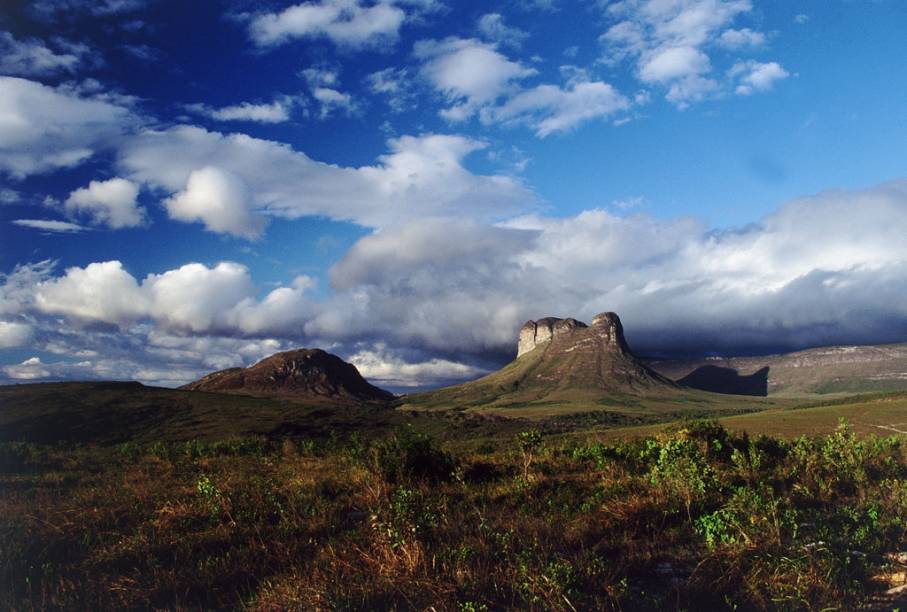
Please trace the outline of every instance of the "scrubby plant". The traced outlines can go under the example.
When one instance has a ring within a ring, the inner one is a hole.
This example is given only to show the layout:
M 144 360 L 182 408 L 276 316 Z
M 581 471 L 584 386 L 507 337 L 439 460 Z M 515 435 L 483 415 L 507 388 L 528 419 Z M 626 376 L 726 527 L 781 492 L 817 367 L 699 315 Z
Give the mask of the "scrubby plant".
M 220 489 L 208 474 L 202 474 L 196 482 L 195 488 L 201 508 L 212 520 L 219 521 L 224 511 L 224 504 L 223 506 L 224 495 Z
M 775 546 L 781 546 L 783 542 L 796 538 L 798 526 L 798 515 L 782 498 L 776 497 L 767 486 L 756 489 L 744 486 L 735 488 L 727 502 L 719 509 L 711 513 L 701 515 L 696 521 L 696 529 L 704 538 L 709 547 L 713 548 L 722 545 L 753 545 L 757 543 L 769 543 Z
M 386 482 L 393 484 L 407 482 L 411 480 L 436 481 L 450 480 L 456 467 L 456 463 L 450 455 L 437 447 L 431 437 L 416 430 L 411 426 L 406 426 L 395 431 L 393 435 L 375 444 L 372 454 L 373 466 Z
M 438 515 L 429 508 L 422 493 L 416 490 L 405 487 L 399 487 L 391 495 L 386 506 L 372 517 L 373 527 L 383 533 L 389 540 L 394 548 L 402 546 L 411 539 L 426 539 L 438 523 Z
M 524 481 L 528 481 L 530 474 L 530 468 L 535 457 L 542 445 L 542 433 L 536 429 L 524 431 L 517 434 L 517 446 L 522 458 L 522 476 Z
M 660 447 L 658 458 L 649 475 L 652 484 L 664 488 L 665 493 L 679 498 L 683 503 L 688 519 L 692 523 L 692 508 L 694 504 L 703 500 L 712 493 L 717 485 L 716 473 L 696 443 L 687 438 L 674 438 L 668 440 Z

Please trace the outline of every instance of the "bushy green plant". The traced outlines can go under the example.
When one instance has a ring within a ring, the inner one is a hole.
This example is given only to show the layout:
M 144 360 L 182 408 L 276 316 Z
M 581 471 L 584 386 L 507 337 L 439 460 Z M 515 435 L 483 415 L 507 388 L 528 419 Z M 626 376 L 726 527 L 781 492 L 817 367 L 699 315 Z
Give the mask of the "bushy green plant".
M 223 494 L 219 488 L 209 475 L 203 474 L 196 480 L 196 492 L 201 506 L 206 513 L 213 520 L 219 520 L 223 513 Z
M 787 537 L 794 538 L 797 532 L 797 513 L 767 488 L 756 490 L 749 487 L 737 487 L 726 504 L 714 512 L 700 516 L 696 521 L 696 529 L 704 538 L 708 546 L 713 548 L 720 545 L 737 544 L 750 545 L 765 542 L 780 546 Z
M 372 518 L 372 527 L 383 533 L 389 540 L 393 548 L 399 547 L 412 540 L 419 540 L 427 538 L 436 526 L 438 521 L 438 515 L 427 506 L 426 501 L 422 493 L 416 490 L 404 487 L 400 487 L 393 492 L 386 507 L 379 510 Z
M 733 449 L 733 442 L 728 431 L 715 420 L 695 420 L 690 422 L 679 433 L 690 440 L 698 441 L 702 446 L 708 460 L 730 461 Z
M 741 443 L 741 448 L 734 448 L 731 454 L 731 461 L 736 475 L 752 486 L 759 480 L 763 468 L 767 462 L 765 453 L 752 441 L 747 437 Z
M 436 447 L 431 437 L 409 426 L 398 429 L 391 437 L 377 443 L 373 450 L 373 466 L 387 483 L 396 484 L 412 480 L 435 481 L 450 480 L 457 464 L 449 454 Z
M 707 497 L 717 486 L 716 474 L 697 445 L 692 440 L 684 438 L 673 438 L 664 443 L 660 448 L 658 458 L 649 475 L 652 484 L 662 487 L 671 495 L 675 495 L 682 500 L 689 520 L 692 521 L 692 506 Z
M 571 458 L 578 461 L 583 461 L 593 463 L 597 469 L 604 469 L 612 459 L 613 452 L 611 448 L 604 444 L 600 443 L 593 443 L 589 444 L 576 446 L 571 449 L 570 454 Z

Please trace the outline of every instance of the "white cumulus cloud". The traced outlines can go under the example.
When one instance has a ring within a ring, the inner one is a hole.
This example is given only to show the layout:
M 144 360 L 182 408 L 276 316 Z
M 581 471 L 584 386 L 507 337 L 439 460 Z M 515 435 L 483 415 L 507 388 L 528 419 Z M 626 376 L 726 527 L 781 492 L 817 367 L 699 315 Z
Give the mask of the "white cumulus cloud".
M 500 106 L 483 109 L 481 116 L 484 122 L 523 122 L 531 126 L 539 137 L 545 137 L 553 133 L 567 131 L 590 119 L 610 116 L 618 112 L 629 108 L 630 102 L 611 85 L 600 81 L 581 81 L 572 83 L 563 88 L 548 84 L 541 85 L 523 91 L 510 98 Z
M 381 342 L 374 347 L 360 350 L 349 357 L 349 361 L 356 366 L 362 376 L 379 386 L 403 388 L 441 385 L 475 378 L 486 373 L 484 369 L 467 364 L 440 358 L 432 358 L 422 361 L 411 362 L 390 350 Z
M 150 274 L 142 284 L 142 290 L 147 296 L 150 306 L 148 314 L 166 329 L 200 332 L 228 327 L 229 311 L 241 302 L 255 295 L 255 289 L 247 269 L 243 266 L 232 262 L 222 262 L 212 268 L 196 263 L 184 265 L 177 269 L 158 274 Z
M 489 13 L 480 17 L 477 23 L 477 28 L 482 37 L 489 41 L 516 49 L 520 49 L 525 41 L 528 37 L 528 33 L 515 27 L 509 26 L 505 23 L 503 16 L 499 13 Z
M 33 333 L 33 327 L 26 323 L 0 320 L 0 349 L 6 349 L 20 347 L 25 345 L 32 339 Z
M 117 262 L 97 262 L 56 275 L 48 262 L 18 268 L 0 282 L 0 315 L 4 321 L 25 322 L 34 328 L 34 349 L 71 347 L 70 355 L 122 354 L 124 365 L 118 369 L 92 360 L 91 372 L 135 373 L 143 363 L 148 376 L 168 365 L 185 372 L 223 367 L 279 347 L 318 345 L 355 360 L 367 373 L 394 386 L 418 385 L 479 374 L 496 354 L 496 364 L 512 356 L 518 327 L 529 318 L 570 315 L 587 321 L 598 311 L 614 310 L 623 317 L 631 346 L 645 353 L 676 350 L 700 351 L 777 350 L 829 344 L 893 342 L 907 337 L 907 245 L 901 238 L 907 230 L 907 180 L 855 191 L 829 191 L 790 202 L 752 226 L 730 231 L 713 231 L 694 219 L 658 220 L 642 214 L 624 216 L 597 209 L 566 217 L 527 215 L 497 225 L 458 217 L 422 219 L 374 233 L 358 241 L 330 273 L 331 293 L 320 297 L 311 290 L 315 281 L 304 276 L 261 295 L 247 267 L 226 261 L 211 267 L 196 262 L 148 276 L 140 283 Z
M 39 357 L 31 357 L 19 364 L 2 367 L 5 374 L 10 378 L 16 380 L 35 380 L 50 377 L 51 373 Z
M 267 124 L 274 124 L 289 121 L 292 107 L 299 102 L 288 96 L 284 96 L 269 103 L 262 103 L 244 102 L 234 105 L 216 108 L 203 104 L 194 104 L 186 106 L 188 110 L 209 117 L 218 121 L 244 121 Z
M 120 261 L 109 261 L 90 264 L 84 268 L 74 267 L 68 268 L 64 276 L 39 283 L 35 288 L 34 301 L 36 307 L 40 312 L 63 315 L 89 323 L 99 323 L 122 327 L 127 327 L 142 318 L 148 310 L 148 301 L 134 277 L 125 270 Z
M 45 219 L 16 219 L 10 222 L 15 225 L 52 233 L 76 233 L 88 230 L 90 228 L 74 223 L 64 221 Z
M 758 47 L 764 45 L 766 41 L 765 35 L 761 32 L 755 31 L 749 28 L 743 28 L 741 29 L 729 29 L 723 32 L 718 40 L 719 45 L 729 49 L 737 49 L 749 47 Z
M 145 210 L 136 203 L 140 187 L 133 182 L 122 178 L 115 178 L 105 181 L 91 181 L 88 186 L 71 192 L 64 204 L 65 210 L 72 215 L 86 215 L 95 225 L 105 225 L 113 229 L 141 226 L 145 220 Z
M 267 219 L 253 211 L 253 202 L 248 186 L 236 175 L 214 166 L 206 166 L 189 173 L 185 189 L 165 200 L 164 204 L 171 218 L 185 222 L 201 221 L 209 231 L 228 234 L 251 240 L 261 238 L 267 224 Z
M 628 60 L 635 63 L 638 78 L 644 83 L 661 85 L 667 89 L 666 98 L 678 107 L 683 108 L 721 92 L 723 86 L 713 75 L 713 61 L 709 54 L 711 48 L 718 47 L 731 51 L 762 46 L 766 40 L 765 34 L 746 27 L 738 28 L 731 27 L 738 18 L 751 12 L 753 8 L 751 0 L 623 0 L 618 2 L 603 4 L 605 16 L 613 22 L 600 38 L 606 49 L 604 61 L 611 65 Z
M 737 80 L 738 84 L 735 89 L 735 93 L 742 95 L 749 95 L 755 92 L 761 92 L 770 90 L 776 82 L 787 78 L 791 75 L 776 62 L 769 62 L 765 63 L 754 61 L 736 63 L 729 71 L 729 76 Z

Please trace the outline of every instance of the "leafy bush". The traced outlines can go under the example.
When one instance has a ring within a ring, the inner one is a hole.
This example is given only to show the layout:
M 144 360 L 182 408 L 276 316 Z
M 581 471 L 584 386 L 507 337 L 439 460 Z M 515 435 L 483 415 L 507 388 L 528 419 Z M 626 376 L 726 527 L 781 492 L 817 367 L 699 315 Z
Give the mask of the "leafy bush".
M 224 504 L 225 498 L 223 493 L 211 477 L 207 474 L 203 474 L 197 479 L 195 488 L 198 502 L 203 512 L 214 522 L 219 522 L 226 512 Z
M 703 448 L 708 459 L 712 461 L 729 461 L 733 450 L 733 442 L 729 433 L 724 427 L 714 420 L 693 420 L 681 429 L 678 435 L 700 443 Z
M 717 486 L 716 474 L 697 445 L 690 439 L 677 438 L 666 441 L 660 448 L 657 461 L 650 473 L 650 480 L 653 484 L 664 487 L 666 493 L 679 497 L 683 502 L 688 518 L 692 523 L 692 506 L 706 498 Z
M 457 465 L 450 455 L 436 447 L 431 437 L 408 426 L 396 431 L 391 437 L 377 443 L 373 450 L 374 467 L 387 483 L 396 484 L 412 480 L 435 481 L 433 482 L 450 480 Z
M 438 517 L 427 505 L 423 494 L 416 490 L 404 487 L 400 487 L 393 492 L 387 506 L 372 516 L 372 527 L 387 536 L 393 548 L 399 547 L 412 540 L 421 540 L 426 539 L 437 525 Z
M 700 516 L 696 521 L 696 529 L 704 538 L 710 548 L 725 545 L 741 544 L 748 545 L 767 543 L 778 546 L 787 539 L 795 539 L 798 525 L 796 511 L 786 506 L 783 500 L 774 496 L 770 490 L 763 488 L 758 491 L 748 487 L 738 487 L 733 492 L 727 503 L 717 511 Z

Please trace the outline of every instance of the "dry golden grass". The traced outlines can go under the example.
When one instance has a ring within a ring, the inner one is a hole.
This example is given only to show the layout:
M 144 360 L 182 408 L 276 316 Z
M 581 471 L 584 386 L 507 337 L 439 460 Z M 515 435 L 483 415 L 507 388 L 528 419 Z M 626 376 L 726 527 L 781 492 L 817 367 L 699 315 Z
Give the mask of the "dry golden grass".
M 351 440 L 315 446 L 305 441 L 68 448 L 4 445 L 0 475 L 0 609 L 140 609 L 363 610 L 394 609 L 474 610 L 693 609 L 853 609 L 894 585 L 903 574 L 892 557 L 907 539 L 907 458 L 897 440 L 856 439 L 844 431 L 816 441 L 750 440 L 711 424 L 695 424 L 673 434 L 609 446 L 543 438 L 524 475 L 526 445 L 511 439 L 492 453 L 447 456 L 416 433 L 403 431 L 378 444 Z

